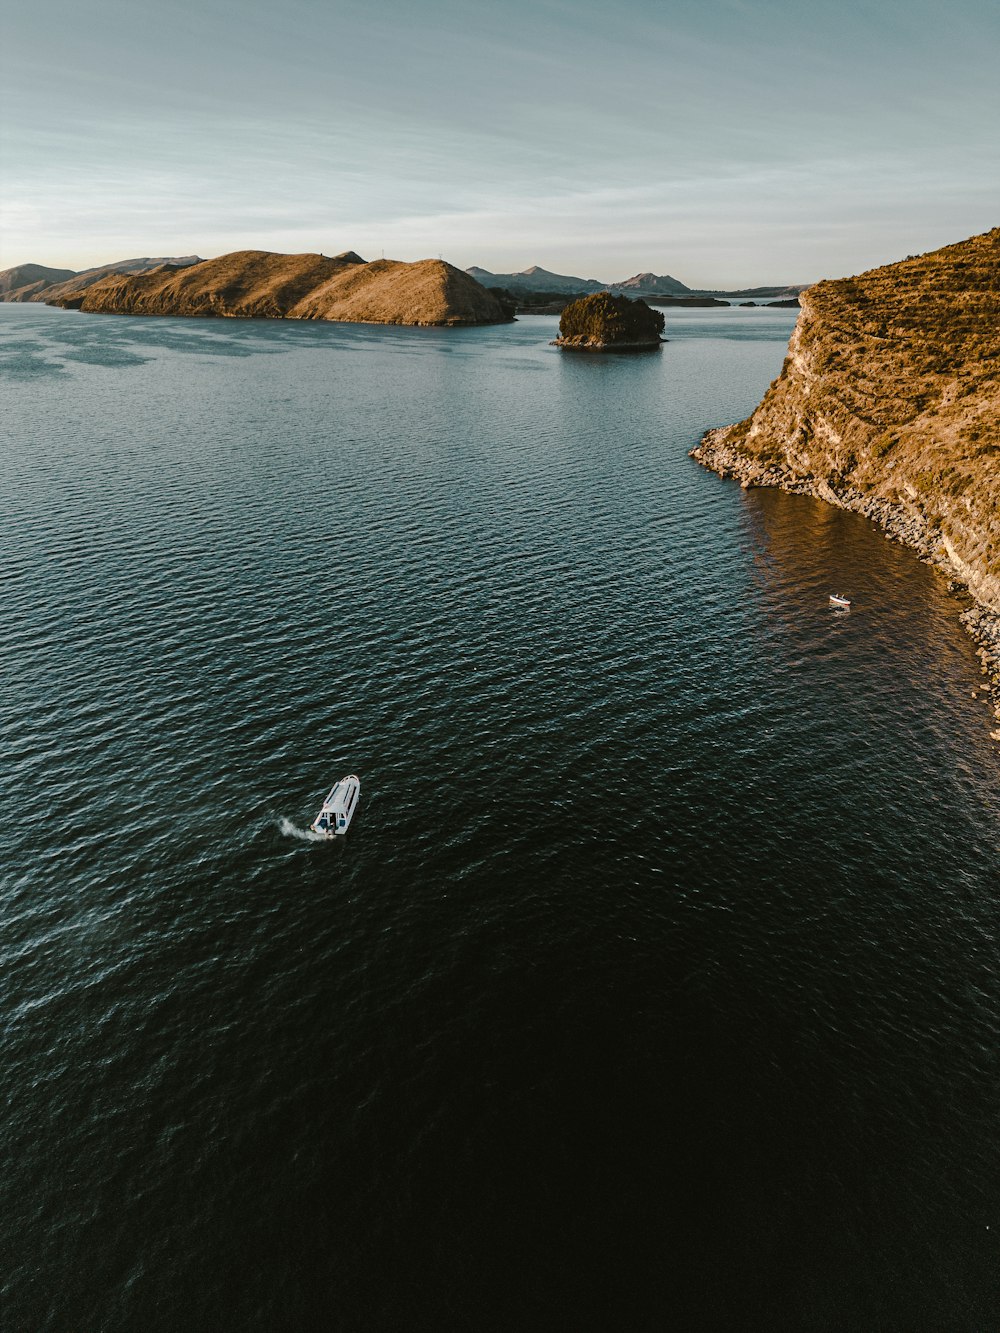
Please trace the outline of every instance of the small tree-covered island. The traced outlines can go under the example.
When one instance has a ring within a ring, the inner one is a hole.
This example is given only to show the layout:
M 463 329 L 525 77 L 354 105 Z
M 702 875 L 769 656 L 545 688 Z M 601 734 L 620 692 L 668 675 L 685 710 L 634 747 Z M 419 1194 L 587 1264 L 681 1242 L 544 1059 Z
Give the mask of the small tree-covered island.
M 663 341 L 664 314 L 649 307 L 645 301 L 605 292 L 588 295 L 568 305 L 562 313 L 559 328 L 560 335 L 553 345 L 572 350 L 601 351 L 639 351 L 657 349 Z

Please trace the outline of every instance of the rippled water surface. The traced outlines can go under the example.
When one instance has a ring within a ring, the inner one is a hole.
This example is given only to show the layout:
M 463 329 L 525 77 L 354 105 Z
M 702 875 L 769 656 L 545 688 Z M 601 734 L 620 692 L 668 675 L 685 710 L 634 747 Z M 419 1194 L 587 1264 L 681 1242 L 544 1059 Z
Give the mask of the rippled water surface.
M 704 427 L 745 416 L 781 366 L 793 312 L 668 311 L 668 345 L 646 358 L 576 357 L 551 349 L 552 318 L 469 332 L 120 318 L 0 305 L 0 368 L 3 372 L 0 1005 L 3 1019 L 2 1326 L 20 1332 L 470 1329 L 982 1330 L 1000 1325 L 1000 990 L 997 937 L 1000 770 L 973 653 L 941 578 L 851 514 L 718 480 L 686 457 Z M 363 805 L 347 839 L 320 845 L 300 837 L 335 777 L 359 773 Z M 834 589 L 854 598 L 847 615 L 827 608 Z

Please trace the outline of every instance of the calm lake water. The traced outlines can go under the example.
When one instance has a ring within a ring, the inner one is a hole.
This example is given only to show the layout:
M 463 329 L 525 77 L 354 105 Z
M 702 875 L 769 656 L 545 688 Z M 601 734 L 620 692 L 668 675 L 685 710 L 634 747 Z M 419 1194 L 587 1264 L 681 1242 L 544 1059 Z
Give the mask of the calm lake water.
M 705 427 L 744 417 L 780 368 L 795 311 L 667 310 L 669 344 L 645 358 L 567 356 L 550 347 L 554 318 L 468 332 L 94 316 L 0 305 L 3 392 L 0 842 L 0 1008 L 3 1024 L 1 1327 L 21 1333 L 305 1333 L 312 1330 L 983 1330 L 1000 1327 L 1000 768 L 974 653 L 942 578 L 852 514 L 719 480 L 686 457 Z M 347 839 L 320 845 L 301 836 L 333 780 L 351 770 L 362 777 L 362 807 Z M 829 590 L 854 598 L 849 614 L 830 612 Z

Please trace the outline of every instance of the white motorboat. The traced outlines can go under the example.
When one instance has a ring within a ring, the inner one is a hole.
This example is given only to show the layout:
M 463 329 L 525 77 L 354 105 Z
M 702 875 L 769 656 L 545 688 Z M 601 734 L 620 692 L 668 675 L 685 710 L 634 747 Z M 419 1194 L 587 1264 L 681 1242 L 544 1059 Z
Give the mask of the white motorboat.
M 356 775 L 349 775 L 337 782 L 326 797 L 319 813 L 310 826 L 311 831 L 323 837 L 329 838 L 346 833 L 357 807 L 360 791 L 360 781 Z
M 843 608 L 849 608 L 851 604 L 850 600 L 838 594 L 829 594 L 829 601 L 832 606 Z

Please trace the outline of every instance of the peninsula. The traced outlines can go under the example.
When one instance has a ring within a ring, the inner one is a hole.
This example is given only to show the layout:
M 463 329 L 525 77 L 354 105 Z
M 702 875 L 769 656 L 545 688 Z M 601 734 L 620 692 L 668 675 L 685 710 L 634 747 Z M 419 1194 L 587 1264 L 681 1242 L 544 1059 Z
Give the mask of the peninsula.
M 180 267 L 167 263 L 145 272 L 110 274 L 84 288 L 41 297 L 49 303 L 94 313 L 308 319 L 410 325 L 456 326 L 505 322 L 513 317 L 510 308 L 463 271 L 444 261 L 431 259 L 410 263 L 388 260 L 366 262 L 352 250 L 331 258 L 318 254 L 289 255 L 248 249 Z
M 802 308 L 781 374 L 748 420 L 708 432 L 691 454 L 701 463 L 748 486 L 770 486 L 814 496 L 869 517 L 966 588 L 974 601 L 962 618 L 976 640 L 1000 718 L 1000 234 L 1000 229 L 845 280 L 819 282 L 801 295 Z

